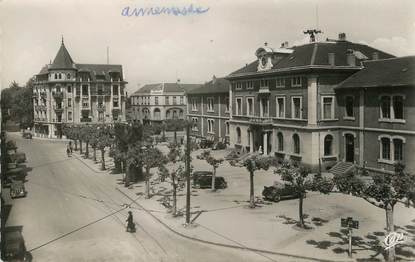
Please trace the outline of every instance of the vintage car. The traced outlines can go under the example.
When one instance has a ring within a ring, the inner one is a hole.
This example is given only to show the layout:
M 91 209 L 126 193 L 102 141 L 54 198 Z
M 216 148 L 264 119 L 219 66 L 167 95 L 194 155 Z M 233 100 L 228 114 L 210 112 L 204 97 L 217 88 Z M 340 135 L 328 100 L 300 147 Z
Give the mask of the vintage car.
M 263 190 L 262 194 L 265 200 L 274 201 L 274 202 L 278 202 L 282 200 L 299 198 L 299 196 L 291 185 L 283 183 L 277 182 L 273 182 L 275 183 L 271 186 L 264 186 L 264 190 Z
M 212 179 L 213 173 L 209 171 L 195 171 L 192 176 L 193 178 L 193 187 L 196 188 L 211 188 L 212 183 Z M 227 188 L 227 183 L 223 177 L 221 176 L 216 176 L 215 179 L 215 188 L 218 189 L 222 189 Z
M 24 130 L 22 134 L 22 137 L 26 139 L 32 139 L 32 134 L 30 130 Z
M 20 231 L 16 230 L 13 231 L 5 229 L 7 230 L 4 233 L 4 257 L 6 261 L 26 261 L 26 249 L 23 237 Z
M 24 185 L 25 184 L 21 181 L 14 181 L 11 183 L 10 190 L 10 197 L 13 198 L 25 197 L 26 195 L 26 191 Z

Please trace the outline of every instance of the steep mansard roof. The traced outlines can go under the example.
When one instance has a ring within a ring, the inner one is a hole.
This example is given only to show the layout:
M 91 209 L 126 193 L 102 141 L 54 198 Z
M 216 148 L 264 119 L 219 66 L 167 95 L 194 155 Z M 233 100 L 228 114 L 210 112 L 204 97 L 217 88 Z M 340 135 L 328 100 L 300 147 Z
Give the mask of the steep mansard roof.
M 158 83 L 154 84 L 149 84 L 145 85 L 131 95 L 136 95 L 144 93 L 151 93 L 151 91 L 157 91 L 157 90 L 165 92 L 184 92 L 186 93 L 192 90 L 201 86 L 201 84 L 191 84 L 171 83 Z
M 359 66 L 359 61 L 363 61 L 364 56 L 371 60 L 374 53 L 378 53 L 378 59 L 392 58 L 395 56 L 363 44 L 360 44 L 347 41 L 328 41 L 326 42 L 319 42 L 311 43 L 299 46 L 294 46 L 290 48 L 293 52 L 287 55 L 276 63 L 273 66 L 270 72 L 282 70 L 281 71 L 303 67 L 322 66 L 330 66 L 328 58 L 329 53 L 333 53 L 335 57 L 335 66 L 348 66 L 346 53 L 351 49 L 356 58 L 356 65 Z M 256 60 L 251 63 L 237 70 L 229 75 L 229 77 L 253 74 L 257 73 L 258 60 Z
M 408 56 L 406 57 L 394 58 L 379 60 L 368 61 L 363 63 L 363 68 L 342 82 L 336 89 L 341 90 L 351 88 L 365 88 L 386 87 L 409 86 L 415 86 L 415 56 Z

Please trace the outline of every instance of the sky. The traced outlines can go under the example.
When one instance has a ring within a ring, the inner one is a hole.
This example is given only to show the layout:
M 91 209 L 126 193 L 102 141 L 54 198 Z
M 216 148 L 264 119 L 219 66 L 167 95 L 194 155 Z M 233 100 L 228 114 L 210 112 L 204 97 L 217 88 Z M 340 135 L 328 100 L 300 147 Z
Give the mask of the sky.
M 129 94 L 144 84 L 162 82 L 175 82 L 178 78 L 183 83 L 203 83 L 211 80 L 213 75 L 222 77 L 255 60 L 255 51 L 266 42 L 272 47 L 279 47 L 282 42 L 288 41 L 290 46 L 303 44 L 309 41 L 302 30 L 319 27 L 323 32 L 319 40 L 330 38 L 335 40 L 340 32 L 346 33 L 347 40 L 366 44 L 397 56 L 415 55 L 415 1 L 411 0 L 261 0 L 177 0 L 70 0 L 0 0 L 0 66 L 1 88 L 8 87 L 13 80 L 23 85 L 46 64 L 53 60 L 59 48 L 62 35 L 67 49 L 76 63 L 106 63 L 108 46 L 110 64 L 122 64 Z M 205 13 L 180 16 L 162 14 L 151 16 L 122 16 L 123 8 L 178 7 L 187 7 L 191 5 L 209 10 Z

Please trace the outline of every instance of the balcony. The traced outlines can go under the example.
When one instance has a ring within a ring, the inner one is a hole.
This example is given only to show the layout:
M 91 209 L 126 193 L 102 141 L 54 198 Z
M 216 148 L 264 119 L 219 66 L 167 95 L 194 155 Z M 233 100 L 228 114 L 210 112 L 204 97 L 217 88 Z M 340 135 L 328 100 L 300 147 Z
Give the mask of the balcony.
M 63 111 L 63 110 L 62 106 L 53 106 L 53 108 L 56 113 L 60 113 L 60 115 Z
M 80 118 L 80 122 L 92 122 L 92 118 Z
M 255 125 L 271 125 L 273 121 L 272 122 L 272 118 L 268 117 L 265 117 L 256 116 L 252 117 L 249 117 L 249 123 Z
M 263 86 L 259 88 L 259 93 L 262 94 L 270 94 L 270 91 L 268 86 Z
M 44 105 L 35 105 L 35 110 L 40 111 L 46 111 L 46 106 Z
M 47 97 L 47 96 L 46 92 L 40 92 L 40 97 L 44 99 L 48 98 Z
M 53 97 L 56 99 L 62 100 L 63 98 L 63 92 L 59 91 L 60 92 L 52 92 Z
M 100 103 L 97 107 L 97 111 L 100 112 L 104 112 L 105 110 L 105 105 L 101 104 Z

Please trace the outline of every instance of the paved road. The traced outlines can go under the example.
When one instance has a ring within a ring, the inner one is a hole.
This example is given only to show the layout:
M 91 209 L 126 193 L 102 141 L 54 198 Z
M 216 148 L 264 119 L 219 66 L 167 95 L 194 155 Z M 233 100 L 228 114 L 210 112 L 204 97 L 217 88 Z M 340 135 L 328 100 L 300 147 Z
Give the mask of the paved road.
M 134 217 L 138 225 L 137 232 L 133 234 L 125 232 L 125 221 L 128 209 L 123 209 L 122 205 L 132 203 L 116 190 L 118 175 L 112 175 L 94 172 L 74 157 L 68 158 L 65 152 L 65 145 L 60 142 L 21 139 L 18 134 L 9 134 L 8 138 L 15 139 L 20 151 L 25 151 L 28 159 L 27 166 L 32 169 L 28 173 L 26 187 L 28 194 L 26 198 L 11 200 L 5 195 L 6 201 L 12 205 L 6 226 L 22 226 L 22 234 L 24 238 L 26 247 L 35 261 L 181 261 L 272 261 L 272 259 L 252 252 L 219 247 L 194 242 L 173 234 L 155 221 L 148 214 L 133 208 Z

